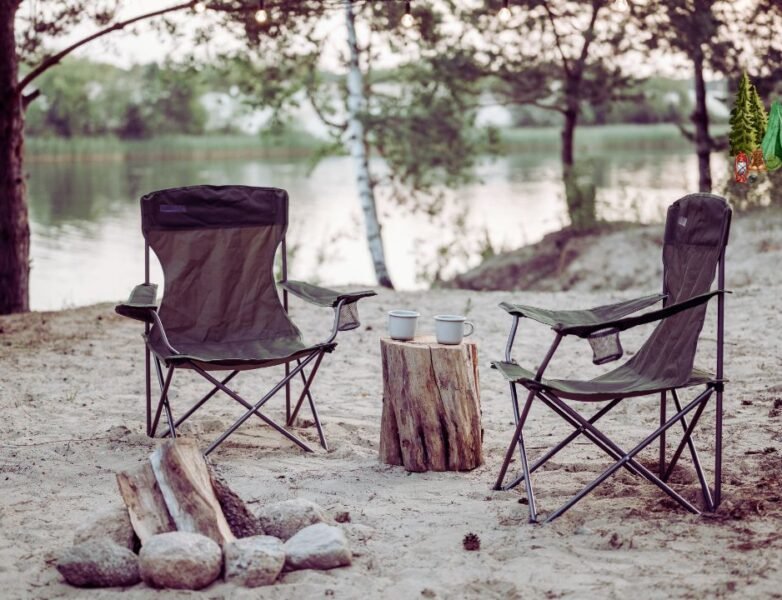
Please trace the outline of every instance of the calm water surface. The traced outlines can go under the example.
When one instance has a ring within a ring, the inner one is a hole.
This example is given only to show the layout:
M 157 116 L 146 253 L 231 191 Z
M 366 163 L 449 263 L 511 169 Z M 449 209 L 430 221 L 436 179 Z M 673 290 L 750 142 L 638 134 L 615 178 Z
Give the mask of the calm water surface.
M 31 308 L 43 311 L 125 298 L 133 286 L 143 280 L 143 240 L 141 236 L 138 197 L 153 190 L 193 184 L 243 184 L 286 188 L 291 196 L 289 241 L 294 253 L 289 267 L 290 277 L 328 284 L 372 284 L 375 278 L 363 234 L 363 221 L 353 180 L 352 164 L 348 156 L 325 159 L 311 173 L 305 161 L 231 160 L 192 160 L 73 163 L 29 163 L 29 192 L 32 228 Z M 510 249 L 536 240 L 567 223 L 557 155 L 532 156 L 524 153 L 484 162 L 477 171 L 480 181 L 458 190 L 442 215 L 432 219 L 381 200 L 380 207 L 388 266 L 396 286 L 404 290 L 426 287 L 421 271 L 431 272 L 440 248 L 445 247 L 445 276 L 479 262 L 478 252 L 488 238 L 495 249 Z M 608 219 L 660 221 L 668 204 L 697 186 L 696 158 L 688 153 L 651 153 L 638 151 L 593 157 L 600 215 Z M 163 283 L 159 267 L 155 265 L 153 280 Z

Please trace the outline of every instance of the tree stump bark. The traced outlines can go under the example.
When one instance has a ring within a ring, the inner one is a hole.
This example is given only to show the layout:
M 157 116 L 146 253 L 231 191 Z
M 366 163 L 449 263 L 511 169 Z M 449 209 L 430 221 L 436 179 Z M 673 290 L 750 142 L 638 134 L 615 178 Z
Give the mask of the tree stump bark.
M 381 347 L 383 370 L 383 406 L 380 443 L 380 461 L 388 464 L 402 465 L 409 471 L 464 471 L 474 469 L 482 464 L 482 436 L 477 355 L 477 346 L 475 342 L 466 341 L 459 345 L 440 345 L 432 338 L 419 338 L 409 342 L 381 338 Z

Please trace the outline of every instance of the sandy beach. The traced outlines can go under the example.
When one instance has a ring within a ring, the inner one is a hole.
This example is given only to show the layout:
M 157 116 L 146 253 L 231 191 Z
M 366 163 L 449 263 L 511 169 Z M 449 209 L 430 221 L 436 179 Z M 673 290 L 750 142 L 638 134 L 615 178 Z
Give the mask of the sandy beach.
M 561 308 L 589 307 L 658 290 L 659 247 L 644 241 L 634 259 L 628 239 L 623 259 L 636 275 L 617 292 L 604 282 L 589 283 L 587 268 L 576 289 L 566 292 L 473 292 L 456 290 L 406 293 L 383 292 L 362 304 L 362 328 L 339 335 L 339 348 L 325 360 L 314 389 L 331 450 L 307 455 L 252 419 L 210 457 L 236 491 L 253 506 L 294 497 L 310 499 L 332 512 L 349 511 L 352 522 L 345 525 L 354 553 L 354 565 L 339 570 L 287 572 L 275 586 L 248 590 L 217 582 L 202 592 L 153 592 L 142 584 L 125 590 L 84 590 L 68 586 L 51 564 L 56 551 L 72 542 L 73 530 L 103 508 L 120 504 L 114 473 L 144 461 L 159 442 L 144 436 L 142 325 L 115 315 L 111 304 L 54 312 L 0 317 L 0 598 L 206 597 L 211 598 L 670 598 L 780 598 L 782 562 L 782 339 L 782 284 L 778 267 L 782 252 L 782 219 L 777 213 L 737 218 L 728 253 L 728 282 L 726 368 L 727 377 L 723 503 L 716 515 L 691 516 L 672 503 L 655 486 L 621 471 L 552 525 L 529 525 L 522 490 L 496 492 L 491 489 L 512 431 L 512 414 L 505 382 L 488 364 L 502 355 L 510 319 L 496 304 L 504 300 Z M 434 313 L 466 313 L 475 324 L 479 349 L 485 464 L 470 472 L 412 474 L 377 462 L 382 395 L 379 338 L 384 335 L 387 310 L 412 307 L 422 312 L 421 333 L 432 332 Z M 534 476 L 540 511 L 551 511 L 610 464 L 598 450 L 582 439 Z M 628 399 L 601 422 L 608 434 L 628 447 L 644 437 L 657 419 L 658 398 Z M 242 412 L 234 402 L 218 394 L 181 431 L 206 445 Z M 567 338 L 551 366 L 551 376 L 593 376 L 608 368 L 592 366 L 586 342 Z M 527 444 L 534 457 L 571 431 L 544 406 L 533 407 Z M 542 357 L 552 334 L 545 326 L 523 322 L 514 356 L 532 368 Z M 293 317 L 310 341 L 327 336 L 332 313 L 293 302 Z M 179 413 L 210 388 L 187 373 L 179 378 L 171 402 Z M 243 395 L 258 397 L 278 373 L 241 373 L 234 386 Z M 697 365 L 713 370 L 715 358 L 714 310 L 705 325 Z M 707 408 L 696 443 L 712 474 L 713 408 Z M 696 475 L 684 456 L 673 478 L 687 499 L 699 498 Z M 651 325 L 622 334 L 628 355 L 641 345 Z M 480 535 L 481 551 L 465 552 L 461 539 L 470 532 Z M 283 396 L 269 403 L 268 415 L 278 418 L 284 411 Z M 297 432 L 316 442 L 316 429 L 303 423 Z M 647 465 L 655 462 L 656 444 L 640 456 Z M 594 259 L 589 262 L 595 274 L 611 269 Z M 587 415 L 596 407 L 576 404 Z

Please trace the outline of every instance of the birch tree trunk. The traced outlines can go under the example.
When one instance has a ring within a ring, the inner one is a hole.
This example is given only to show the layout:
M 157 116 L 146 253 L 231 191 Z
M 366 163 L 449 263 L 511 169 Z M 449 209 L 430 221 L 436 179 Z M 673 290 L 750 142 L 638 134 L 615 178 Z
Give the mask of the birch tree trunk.
M 365 131 L 362 116 L 366 111 L 367 105 L 363 77 L 359 61 L 359 51 L 355 27 L 355 17 L 351 0 L 344 0 L 349 56 L 349 67 L 347 76 L 348 140 L 356 174 L 357 185 L 364 218 L 368 244 L 377 280 L 381 286 L 394 289 L 387 269 L 380 226 L 377 215 L 376 203 L 370 174 Z
M 23 169 L 23 113 L 22 100 L 17 88 L 18 62 L 15 44 L 14 19 L 20 0 L 0 0 L 0 314 L 24 312 L 29 309 L 29 243 L 30 235 L 25 194 L 25 181 Z

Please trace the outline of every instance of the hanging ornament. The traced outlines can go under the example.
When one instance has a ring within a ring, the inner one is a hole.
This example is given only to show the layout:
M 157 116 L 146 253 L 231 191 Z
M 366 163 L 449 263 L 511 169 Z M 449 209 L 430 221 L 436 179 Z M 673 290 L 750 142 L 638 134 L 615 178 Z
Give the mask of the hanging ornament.
M 735 176 L 735 181 L 738 183 L 747 183 L 748 175 L 748 168 L 749 164 L 747 155 L 742 150 L 736 155 L 735 162 L 735 166 L 734 170 Z
M 261 24 L 265 24 L 268 20 L 268 14 L 266 10 L 265 11 L 264 0 L 259 0 L 259 7 L 255 14 L 255 19 L 257 23 Z
M 412 27 L 415 23 L 414 18 L 411 13 L 411 4 L 410 0 L 407 0 L 405 6 L 405 13 L 402 18 L 401 21 L 402 26 L 408 28 Z

